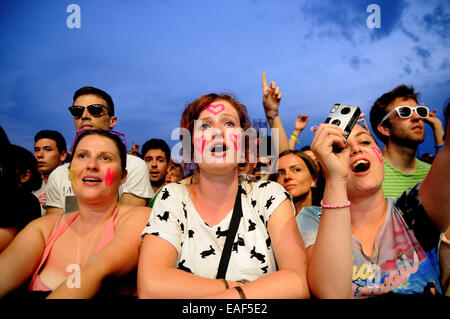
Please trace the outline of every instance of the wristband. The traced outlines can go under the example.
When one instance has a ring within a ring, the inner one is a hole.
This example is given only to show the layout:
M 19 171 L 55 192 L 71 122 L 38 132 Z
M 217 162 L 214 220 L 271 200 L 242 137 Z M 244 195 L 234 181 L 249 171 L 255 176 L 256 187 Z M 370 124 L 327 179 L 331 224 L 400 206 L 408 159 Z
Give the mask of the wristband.
M 324 204 L 323 200 L 322 199 L 320 203 L 322 207 L 322 208 L 329 209 L 337 209 L 350 207 L 351 202 L 348 199 L 347 203 L 346 203 L 342 205 L 328 205 Z
M 276 118 L 279 114 L 277 110 L 276 113 L 272 116 L 270 116 L 266 114 L 266 116 L 268 119 L 272 119 L 272 120 Z
M 227 282 L 224 278 L 219 279 L 222 280 L 227 290 L 228 288 L 229 290 L 229 286 Z
M 292 133 L 290 137 L 294 139 L 295 141 L 296 139 L 296 144 L 301 144 L 297 137 L 298 136 L 296 136 L 293 134 Z
M 241 299 L 247 299 L 245 294 L 243 290 L 240 286 L 235 286 L 237 287 L 234 287 L 238 292 Z
M 435 147 L 437 149 L 441 149 L 439 148 L 443 147 L 444 144 L 442 143 L 440 144 L 436 144 Z

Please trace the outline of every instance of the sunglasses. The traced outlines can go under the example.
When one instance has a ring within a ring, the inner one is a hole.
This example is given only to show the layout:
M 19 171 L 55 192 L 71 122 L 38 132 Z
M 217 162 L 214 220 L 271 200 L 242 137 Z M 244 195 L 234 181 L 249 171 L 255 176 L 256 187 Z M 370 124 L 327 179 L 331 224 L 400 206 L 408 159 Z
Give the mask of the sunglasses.
M 95 117 L 99 117 L 107 114 L 101 114 L 104 107 L 107 111 L 109 116 L 110 114 L 111 116 L 109 109 L 105 106 L 101 104 L 92 104 L 88 106 L 87 107 L 83 106 L 74 105 L 69 107 L 68 108 L 70 112 L 74 118 L 81 118 L 84 112 L 85 108 L 87 108 L 90 115 L 94 116 Z
M 390 117 L 390 115 L 396 112 L 400 118 L 408 118 L 412 116 L 414 110 L 418 116 L 422 118 L 427 118 L 429 114 L 429 110 L 428 107 L 422 106 L 410 107 L 412 106 L 397 106 L 392 110 L 388 113 L 386 115 L 381 121 L 380 123 L 382 123 Z
M 127 145 L 126 140 L 125 133 L 120 132 L 112 130 L 105 130 L 108 132 L 112 134 L 117 135 L 125 146 L 126 150 L 127 149 Z M 79 130 L 81 131 L 76 131 L 72 145 L 72 150 L 73 148 L 73 144 L 74 146 L 75 142 L 79 136 L 80 135 L 85 132 L 90 130 Z

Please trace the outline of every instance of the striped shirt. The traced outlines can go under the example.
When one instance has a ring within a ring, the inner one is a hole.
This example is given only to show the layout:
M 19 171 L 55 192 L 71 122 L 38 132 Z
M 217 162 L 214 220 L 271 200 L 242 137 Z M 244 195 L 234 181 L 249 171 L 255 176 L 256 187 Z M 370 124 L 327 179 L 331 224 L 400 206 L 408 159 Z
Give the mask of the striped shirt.
M 424 179 L 430 169 L 431 165 L 422 161 L 421 161 L 416 158 L 416 170 L 412 173 L 405 173 L 393 167 L 383 158 L 384 168 L 384 180 L 382 186 L 384 193 L 384 197 L 390 197 L 395 198 L 399 196 L 406 190 L 412 187 Z

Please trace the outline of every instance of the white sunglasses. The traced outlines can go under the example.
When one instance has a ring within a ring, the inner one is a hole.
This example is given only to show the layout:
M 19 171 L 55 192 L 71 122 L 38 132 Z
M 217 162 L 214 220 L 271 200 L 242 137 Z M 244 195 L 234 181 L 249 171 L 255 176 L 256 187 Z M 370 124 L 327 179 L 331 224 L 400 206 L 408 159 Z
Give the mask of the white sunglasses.
M 408 118 L 412 116 L 414 110 L 418 116 L 422 118 L 424 118 L 428 117 L 429 113 L 429 111 L 428 107 L 424 106 L 418 106 L 414 107 L 408 106 L 397 106 L 392 110 L 388 113 L 385 116 L 381 121 L 381 124 L 386 120 L 395 112 L 397 112 L 398 116 L 401 118 Z

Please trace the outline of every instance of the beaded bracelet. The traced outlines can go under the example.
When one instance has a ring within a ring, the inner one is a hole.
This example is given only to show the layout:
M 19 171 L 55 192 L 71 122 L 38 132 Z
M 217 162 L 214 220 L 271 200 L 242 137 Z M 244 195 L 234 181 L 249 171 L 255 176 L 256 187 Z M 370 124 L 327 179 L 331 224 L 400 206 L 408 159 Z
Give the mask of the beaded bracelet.
M 322 208 L 329 209 L 335 209 L 346 208 L 350 206 L 351 202 L 348 200 L 346 204 L 340 205 L 327 205 L 323 203 L 323 201 L 322 199 L 320 203 L 322 207 Z
M 293 134 L 292 133 L 290 137 L 294 139 L 294 141 L 295 139 L 297 144 L 301 144 L 297 137 L 298 136 L 296 136 Z
M 245 294 L 243 290 L 240 286 L 235 286 L 237 287 L 234 287 L 238 292 L 241 299 L 247 299 Z
M 272 116 L 270 116 L 266 114 L 266 117 L 273 120 L 274 119 L 279 115 L 278 111 Z

